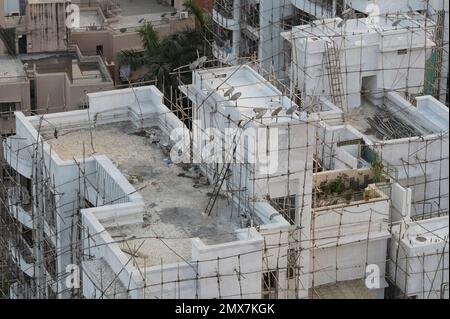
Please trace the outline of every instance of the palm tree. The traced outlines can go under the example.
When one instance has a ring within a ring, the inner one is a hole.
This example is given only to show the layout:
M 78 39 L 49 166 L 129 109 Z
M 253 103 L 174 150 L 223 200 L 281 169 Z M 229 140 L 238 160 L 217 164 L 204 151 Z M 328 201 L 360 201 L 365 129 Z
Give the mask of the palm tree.
M 138 81 L 145 81 L 157 79 L 157 87 L 165 92 L 169 92 L 170 87 L 177 88 L 180 82 L 186 83 L 190 83 L 191 79 L 191 72 L 183 72 L 179 74 L 174 73 L 175 69 L 188 65 L 195 61 L 199 56 L 208 55 L 209 45 L 203 33 L 193 29 L 188 28 L 182 31 L 173 34 L 161 40 L 151 23 L 146 23 L 139 29 L 139 34 L 142 40 L 143 50 L 122 50 L 118 55 L 118 60 L 119 68 L 125 70 L 124 77 L 128 78 L 130 72 L 139 70 L 144 73 L 139 77 Z M 207 19 L 205 19 L 200 9 L 191 0 L 187 0 L 185 5 L 196 17 L 203 29 L 206 28 L 205 24 Z

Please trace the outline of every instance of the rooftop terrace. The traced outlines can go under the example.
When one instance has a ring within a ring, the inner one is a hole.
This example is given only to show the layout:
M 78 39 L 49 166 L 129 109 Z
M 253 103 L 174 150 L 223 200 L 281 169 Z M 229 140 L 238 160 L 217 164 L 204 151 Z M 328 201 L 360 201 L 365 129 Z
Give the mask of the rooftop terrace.
M 143 14 L 171 12 L 175 10 L 173 7 L 164 3 L 160 0 L 116 0 L 115 2 L 119 5 L 122 11 L 122 15 L 126 16 L 139 15 Z
M 81 57 L 75 52 L 68 52 L 66 53 L 52 53 L 32 54 L 20 56 L 21 60 L 29 71 L 35 71 L 40 74 L 59 73 L 65 73 L 73 83 L 81 82 L 98 83 L 110 81 L 110 75 L 102 63 L 100 58 L 95 56 L 91 57 Z
M 105 227 L 113 239 L 119 241 L 120 249 L 129 257 L 133 257 L 135 265 L 142 267 L 187 260 L 191 260 L 192 245 L 189 238 L 198 237 L 207 244 L 216 244 L 236 240 L 235 230 L 240 228 L 240 218 L 236 209 L 225 199 L 219 198 L 211 215 L 207 216 L 203 213 L 207 205 L 212 187 L 208 186 L 198 171 L 187 166 L 181 166 L 171 163 L 165 146 L 168 142 L 159 129 L 155 128 L 146 129 L 146 133 L 138 133 L 130 122 L 121 123 L 98 126 L 90 131 L 86 129 L 82 130 L 61 131 L 57 139 L 53 138 L 53 134 L 43 134 L 46 140 L 62 160 L 69 160 L 83 157 L 83 144 L 85 148 L 85 156 L 105 154 L 141 195 L 145 204 L 143 222 L 119 227 Z
M 448 129 L 448 122 L 439 121 L 435 114 L 440 111 L 430 98 L 424 97 L 417 108 L 407 101 L 395 93 L 387 93 L 380 104 L 376 105 L 367 98 L 362 98 L 360 107 L 350 111 L 346 118 L 348 124 L 350 124 L 373 141 L 391 140 L 419 136 L 424 136 L 442 132 Z
M 408 247 L 412 249 L 416 248 L 423 249 L 427 247 L 435 245 L 438 246 L 446 247 L 445 250 L 448 250 L 449 222 L 448 216 L 439 217 L 417 221 L 409 223 L 406 231 L 403 230 L 401 241 Z M 394 237 L 398 238 L 401 229 L 399 225 L 393 226 L 392 232 Z
M 366 18 L 356 19 L 349 19 L 344 21 L 340 18 L 327 19 L 314 21 L 310 24 L 295 26 L 292 31 L 296 37 L 307 37 L 314 41 L 319 39 L 314 39 L 314 37 L 340 37 L 344 34 L 349 35 L 353 35 L 369 33 L 379 33 L 423 28 L 425 24 L 426 18 L 417 13 L 397 15 L 395 14 L 381 17 L 373 25 L 369 25 Z M 431 24 L 429 27 L 433 24 L 430 20 L 426 22 Z
M 291 121 L 293 117 L 298 118 L 296 111 L 299 107 L 291 100 L 285 96 L 273 85 L 248 66 L 207 69 L 195 72 L 193 84 L 182 88 L 189 97 L 196 101 L 195 94 L 201 94 L 205 98 L 214 91 L 214 95 L 207 102 L 214 103 L 231 113 L 238 112 L 238 117 L 245 120 L 253 118 L 260 120 L 265 124 L 273 122 L 284 122 Z M 293 114 L 288 111 L 289 109 L 294 110 Z
M 6 55 L 0 54 L 0 83 L 13 82 L 22 81 L 26 79 L 26 74 L 24 70 L 23 66 L 20 60 L 16 58 Z
M 175 14 L 176 11 L 174 7 L 168 5 L 157 0 L 116 0 L 115 2 L 120 8 L 120 14 L 115 17 L 108 25 L 114 29 L 141 27 L 144 21 L 159 21 L 164 16 L 168 17 Z

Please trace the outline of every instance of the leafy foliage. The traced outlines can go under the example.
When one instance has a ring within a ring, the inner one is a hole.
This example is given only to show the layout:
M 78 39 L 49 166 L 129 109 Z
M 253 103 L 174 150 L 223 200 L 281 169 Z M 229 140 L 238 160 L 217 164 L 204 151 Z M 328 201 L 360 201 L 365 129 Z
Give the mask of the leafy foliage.
M 133 71 L 143 66 L 147 72 L 138 79 L 141 81 L 145 81 L 157 79 L 157 85 L 159 89 L 169 93 L 170 87 L 176 88 L 180 84 L 179 79 L 184 83 L 190 83 L 191 77 L 191 72 L 181 72 L 178 74 L 175 70 L 180 67 L 189 65 L 199 57 L 205 54 L 206 44 L 202 33 L 193 29 L 186 29 L 170 35 L 162 40 L 158 37 L 157 33 L 151 23 L 147 23 L 139 30 L 139 34 L 142 40 L 144 49 L 143 51 L 131 50 L 122 50 L 118 55 L 118 61 L 119 65 L 129 65 Z

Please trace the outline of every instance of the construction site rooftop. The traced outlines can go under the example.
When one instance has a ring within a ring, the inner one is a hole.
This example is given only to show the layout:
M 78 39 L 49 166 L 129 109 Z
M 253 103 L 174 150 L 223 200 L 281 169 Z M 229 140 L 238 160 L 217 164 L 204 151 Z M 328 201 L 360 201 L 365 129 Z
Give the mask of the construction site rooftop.
M 116 2 L 118 6 L 118 14 L 114 17 L 109 18 L 109 26 L 114 29 L 126 31 L 125 29 L 133 29 L 143 26 L 143 23 L 150 22 L 154 25 L 158 25 L 158 22 L 164 18 L 169 18 L 175 16 L 176 12 L 175 8 L 166 4 L 160 2 L 162 1 L 154 0 L 136 0 L 132 1 L 126 0 L 118 0 Z
M 117 240 L 122 251 L 129 257 L 133 257 L 135 265 L 141 267 L 191 260 L 192 245 L 190 239 L 197 237 L 207 244 L 218 244 L 236 240 L 235 230 L 240 229 L 240 215 L 230 202 L 219 196 L 210 215 L 204 214 L 208 202 L 212 194 L 212 187 L 207 184 L 206 180 L 194 166 L 173 164 L 168 153 L 168 141 L 158 128 L 150 128 L 137 132 L 130 122 L 98 126 L 91 129 L 60 131 L 55 139 L 53 133 L 42 134 L 45 139 L 62 160 L 80 159 L 84 156 L 99 155 L 106 155 L 142 197 L 145 204 L 143 218 L 144 222 L 116 227 L 105 226 L 113 240 Z
M 404 99 L 394 94 L 390 94 L 390 96 L 385 98 L 383 104 L 376 105 L 367 98 L 362 98 L 360 107 L 350 110 L 349 111 L 346 118 L 348 123 L 375 142 L 386 140 L 390 140 L 441 133 L 448 130 L 448 112 L 446 124 L 444 118 L 440 118 L 438 114 L 445 112 L 441 103 L 429 97 L 425 97 L 421 101 L 419 107 L 416 107 Z
M 265 124 L 281 122 L 288 122 L 298 118 L 298 106 L 290 99 L 282 94 L 278 89 L 249 66 L 241 65 L 242 66 L 210 69 L 205 69 L 194 72 L 194 80 L 192 85 L 182 87 L 183 92 L 190 96 L 195 100 L 195 96 L 199 94 L 204 98 L 211 96 L 207 101 L 214 104 L 218 107 L 223 108 L 225 113 L 237 113 L 239 118 L 245 121 L 252 119 Z
M 80 82 L 85 83 L 95 83 L 112 81 L 110 75 L 101 59 L 99 57 L 95 56 L 86 57 L 78 55 L 76 51 L 70 52 L 57 52 L 33 54 L 21 55 L 20 58 L 24 64 L 22 68 L 42 74 L 57 73 L 65 73 L 72 82 L 76 83 Z
M 172 12 L 176 10 L 173 7 L 166 3 L 160 0 L 116 0 L 115 2 L 120 6 L 121 12 L 123 16 L 141 15 L 144 13 L 158 14 L 166 12 Z
M 401 239 L 402 243 L 408 247 L 413 248 L 422 248 L 427 246 L 436 245 L 442 246 L 444 249 L 448 251 L 448 245 L 449 227 L 449 220 L 448 216 L 443 216 L 434 218 L 415 221 L 409 223 L 405 232 Z M 398 239 L 399 233 L 401 231 L 405 231 L 398 225 L 394 225 L 392 229 L 393 236 Z
M 11 56 L 10 55 L 0 54 L 0 83 L 15 82 L 25 81 L 27 79 L 25 71 L 22 62 L 18 59 Z
M 291 32 L 294 38 L 310 38 L 311 41 L 320 40 L 313 38 L 341 37 L 344 35 L 358 35 L 370 33 L 406 32 L 405 31 L 409 32 L 413 29 L 422 29 L 426 26 L 431 28 L 434 25 L 432 21 L 417 13 L 411 13 L 407 14 L 390 15 L 374 18 L 372 25 L 367 18 L 353 19 L 346 19 L 336 18 L 320 20 L 316 20 L 308 24 L 295 26 Z M 284 33 L 285 38 L 290 32 Z

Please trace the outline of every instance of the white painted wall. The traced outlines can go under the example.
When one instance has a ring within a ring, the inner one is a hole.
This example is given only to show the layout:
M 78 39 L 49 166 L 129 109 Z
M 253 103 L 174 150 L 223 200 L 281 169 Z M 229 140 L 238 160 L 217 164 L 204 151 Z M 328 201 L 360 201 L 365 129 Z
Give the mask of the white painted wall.
M 430 299 L 449 298 L 448 291 L 449 274 L 448 235 L 448 216 L 447 216 L 415 222 L 404 223 L 393 226 L 392 232 L 393 236 L 390 242 L 390 251 L 389 274 L 391 279 L 406 296 L 421 299 Z M 416 240 L 417 236 L 425 237 L 425 242 L 420 242 Z M 442 284 L 447 283 L 445 290 Z
M 344 109 L 358 107 L 361 103 L 361 91 L 363 79 L 372 76 L 376 76 L 376 81 L 370 89 L 373 94 L 388 91 L 408 92 L 412 94 L 417 94 L 423 89 L 424 77 L 423 70 L 427 56 L 431 51 L 433 43 L 429 41 L 425 43 L 425 33 L 423 29 L 411 30 L 401 28 L 378 33 L 373 30 L 364 30 L 367 22 L 360 20 L 348 20 L 341 30 L 337 25 L 341 19 L 333 20 L 326 20 L 327 26 L 319 25 L 318 27 L 302 26 L 294 27 L 289 39 L 292 44 L 292 63 L 293 71 L 291 81 L 292 86 L 296 86 L 304 93 L 306 106 L 313 101 L 318 101 L 320 95 L 331 100 L 331 93 L 327 66 L 326 51 L 326 42 L 331 40 L 322 33 L 330 33 L 329 29 L 337 30 L 337 34 L 345 33 L 345 38 L 333 35 L 333 39 L 338 49 L 341 68 L 343 92 Z M 407 49 L 407 55 L 397 55 L 399 49 Z M 345 31 L 348 25 L 349 31 Z M 361 28 L 358 32 L 358 24 Z

